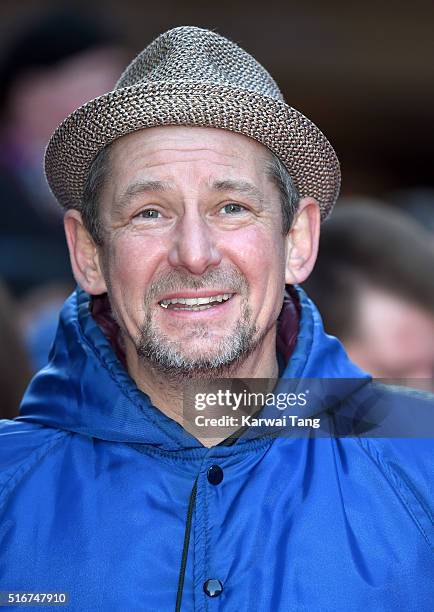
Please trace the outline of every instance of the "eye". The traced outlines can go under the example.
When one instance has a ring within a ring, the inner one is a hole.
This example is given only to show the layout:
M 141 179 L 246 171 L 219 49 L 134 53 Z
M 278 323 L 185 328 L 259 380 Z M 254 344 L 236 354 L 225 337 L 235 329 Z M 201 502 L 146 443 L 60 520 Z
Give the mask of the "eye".
M 226 215 L 232 215 L 241 213 L 246 211 L 245 207 L 239 204 L 235 203 L 229 203 L 225 205 L 220 209 L 221 214 Z
M 155 209 L 146 209 L 141 211 L 132 218 L 136 220 L 145 219 L 156 219 L 160 217 L 161 217 L 161 213 Z

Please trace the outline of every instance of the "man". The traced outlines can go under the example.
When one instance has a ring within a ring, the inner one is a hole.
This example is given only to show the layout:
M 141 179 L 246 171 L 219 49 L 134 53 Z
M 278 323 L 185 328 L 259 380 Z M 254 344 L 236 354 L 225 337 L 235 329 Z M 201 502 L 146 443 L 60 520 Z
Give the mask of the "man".
M 431 237 L 408 216 L 380 202 L 352 198 L 343 201 L 322 229 L 319 255 L 313 272 L 303 286 L 320 310 L 326 331 L 338 337 L 343 343 L 351 359 L 375 377 L 413 380 L 412 384 L 417 384 L 416 379 L 425 379 L 419 383 L 424 385 L 427 379 L 432 379 L 434 371 L 434 277 L 429 271 L 434 269 L 434 250 Z
M 181 394 L 187 381 L 212 381 L 219 376 L 255 379 L 324 380 L 327 394 L 321 414 L 350 416 L 369 405 L 429 404 L 432 399 L 374 388 L 369 377 L 349 361 L 338 341 L 324 334 L 316 307 L 296 285 L 307 278 L 316 258 L 320 218 L 328 216 L 339 189 L 339 167 L 332 148 L 317 127 L 286 104 L 272 78 L 250 55 L 216 33 L 186 26 L 166 32 L 143 51 L 124 72 L 114 91 L 83 106 L 60 126 L 47 147 L 46 166 L 48 180 L 60 203 L 66 208 L 65 225 L 73 270 L 81 288 L 65 303 L 49 365 L 33 381 L 22 403 L 20 420 L 4 423 L 1 432 L 1 590 L 54 593 L 58 599 L 67 592 L 71 610 L 238 610 L 253 611 L 394 609 L 429 610 L 433 593 L 432 527 L 429 511 L 427 445 L 426 441 L 297 436 L 284 427 L 271 431 L 255 425 L 240 427 L 224 438 L 210 427 L 198 438 L 189 433 L 183 419 Z M 314 421 L 319 402 L 307 402 L 308 391 L 289 397 L 285 416 Z M 326 379 L 343 379 L 344 384 L 330 387 Z M 261 414 L 276 407 L 264 404 Z

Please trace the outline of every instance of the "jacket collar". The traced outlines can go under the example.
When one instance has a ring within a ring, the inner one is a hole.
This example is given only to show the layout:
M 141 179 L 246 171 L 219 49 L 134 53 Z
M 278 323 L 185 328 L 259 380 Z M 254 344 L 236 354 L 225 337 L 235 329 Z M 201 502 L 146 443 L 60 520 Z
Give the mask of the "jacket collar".
M 29 421 L 105 440 L 149 445 L 169 451 L 204 448 L 202 444 L 179 425 L 151 404 L 149 397 L 138 389 L 122 364 L 122 355 L 117 355 L 112 345 L 115 341 L 101 317 L 94 313 L 106 333 L 104 333 L 92 314 L 92 303 L 89 295 L 78 288 L 65 303 L 61 312 L 58 329 L 48 365 L 34 377 L 23 399 L 19 420 Z M 303 291 L 297 287 L 286 296 L 279 321 L 278 334 L 278 348 L 285 356 L 287 363 L 283 376 L 287 378 L 315 378 L 319 377 L 352 379 L 351 389 L 363 384 L 370 378 L 349 361 L 339 340 L 325 334 L 318 311 Z M 261 435 L 251 431 L 236 441 L 235 446 Z

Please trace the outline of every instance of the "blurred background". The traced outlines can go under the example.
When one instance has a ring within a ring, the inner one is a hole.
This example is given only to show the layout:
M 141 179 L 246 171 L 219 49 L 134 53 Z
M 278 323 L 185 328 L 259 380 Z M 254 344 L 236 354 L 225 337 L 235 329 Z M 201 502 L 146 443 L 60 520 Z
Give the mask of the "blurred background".
M 434 36 L 434 3 L 430 0 L 350 3 L 338 0 L 231 2 L 206 3 L 186 0 L 149 3 L 133 0 L 64 3 L 40 0 L 22 0 L 14 5 L 0 3 L 0 254 L 0 384 L 7 399 L 0 416 L 14 416 L 28 378 L 47 361 L 61 303 L 73 288 L 62 225 L 62 216 L 45 183 L 41 162 L 46 142 L 57 124 L 80 104 L 111 89 L 126 64 L 158 34 L 174 26 L 188 24 L 211 28 L 241 44 L 273 74 L 288 102 L 318 124 L 335 147 L 343 169 L 342 197 L 332 218 L 324 224 L 318 266 L 305 287 L 322 312 L 326 330 L 342 339 L 352 359 L 378 377 L 431 379 L 434 371 Z

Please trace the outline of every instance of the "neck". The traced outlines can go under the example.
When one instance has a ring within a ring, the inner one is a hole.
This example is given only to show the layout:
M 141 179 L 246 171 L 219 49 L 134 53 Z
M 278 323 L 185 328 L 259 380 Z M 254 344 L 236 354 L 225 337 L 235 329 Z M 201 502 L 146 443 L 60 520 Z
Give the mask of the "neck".
M 166 415 L 188 429 L 188 424 L 184 420 L 184 404 L 183 400 L 185 385 L 190 381 L 195 380 L 194 376 L 183 378 L 166 373 L 148 362 L 144 362 L 138 356 L 134 346 L 130 340 L 125 339 L 126 357 L 126 363 L 128 371 L 138 388 L 149 396 L 153 405 Z M 255 350 L 242 361 L 230 366 L 223 372 L 208 373 L 205 377 L 203 373 L 196 378 L 208 380 L 223 378 L 233 378 L 240 379 L 259 378 L 276 380 L 278 376 L 278 366 L 276 350 L 276 327 L 274 326 L 255 349 Z M 225 438 L 207 438 L 198 438 L 204 446 L 214 446 Z

